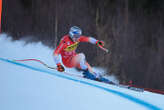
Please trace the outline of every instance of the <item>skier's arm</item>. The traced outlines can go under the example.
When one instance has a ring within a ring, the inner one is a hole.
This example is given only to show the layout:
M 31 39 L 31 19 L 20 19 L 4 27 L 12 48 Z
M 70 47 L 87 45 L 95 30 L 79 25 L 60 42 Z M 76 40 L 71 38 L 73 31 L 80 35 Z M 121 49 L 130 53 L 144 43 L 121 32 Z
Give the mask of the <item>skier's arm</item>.
M 88 42 L 94 44 L 96 44 L 97 41 L 99 41 L 92 37 L 81 36 L 79 39 L 80 42 Z
M 57 65 L 61 64 L 59 54 L 60 56 L 60 54 L 64 47 L 64 43 L 62 42 L 60 42 L 59 46 L 55 49 L 53 54 L 54 60 L 56 64 Z
M 99 45 L 104 46 L 104 42 L 102 41 L 96 40 L 95 38 L 91 37 L 81 36 L 79 39 L 80 42 L 88 42 L 92 44 L 95 44 L 99 46 Z
M 59 46 L 55 49 L 53 54 L 54 60 L 57 66 L 57 70 L 61 72 L 63 72 L 65 70 L 63 66 L 61 64 L 59 55 L 61 51 L 62 51 L 64 47 L 64 43 L 62 42 L 60 42 Z

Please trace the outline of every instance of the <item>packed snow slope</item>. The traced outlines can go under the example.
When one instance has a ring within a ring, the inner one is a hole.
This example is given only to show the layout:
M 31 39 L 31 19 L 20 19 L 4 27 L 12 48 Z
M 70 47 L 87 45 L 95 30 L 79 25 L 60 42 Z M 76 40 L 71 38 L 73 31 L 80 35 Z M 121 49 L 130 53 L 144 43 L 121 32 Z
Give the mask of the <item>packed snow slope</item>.
M 36 43 L 26 44 L 22 41 L 13 41 L 9 38 L 5 37 L 7 35 L 1 35 L 0 38 L 0 88 L 0 110 L 110 110 L 108 109 L 115 110 L 164 110 L 164 95 L 157 94 L 145 91 L 146 92 L 138 92 L 122 88 L 117 87 L 112 85 L 102 83 L 90 80 L 75 76 L 69 75 L 52 70 L 49 69 L 37 62 L 32 61 L 22 62 L 16 62 L 12 60 L 16 60 L 34 58 L 39 59 L 45 62 L 49 65 L 54 66 L 52 55 L 53 50 L 45 46 L 40 43 Z M 77 71 L 68 69 L 65 71 L 77 75 L 81 75 Z

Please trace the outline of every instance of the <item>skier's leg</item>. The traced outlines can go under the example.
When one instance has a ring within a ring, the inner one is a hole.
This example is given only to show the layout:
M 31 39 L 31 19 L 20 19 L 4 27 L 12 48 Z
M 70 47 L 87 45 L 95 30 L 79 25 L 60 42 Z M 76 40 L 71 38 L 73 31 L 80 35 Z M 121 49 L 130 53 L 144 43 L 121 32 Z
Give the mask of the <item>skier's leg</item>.
M 83 53 L 79 53 L 81 54 L 78 54 L 72 58 L 72 62 L 77 65 L 76 66 L 76 67 L 84 71 L 83 73 L 84 77 L 94 80 L 96 79 L 96 78 L 90 65 L 86 62 L 85 55 Z
M 93 73 L 93 69 L 92 68 L 88 62 L 86 62 L 86 64 L 88 68 L 88 70 L 92 73 Z
M 99 81 L 108 83 L 111 81 L 107 79 L 99 76 L 97 73 L 93 72 L 92 68 L 88 63 L 87 61 L 86 63 L 86 59 L 84 54 L 82 53 L 78 53 L 80 54 L 76 54 L 76 55 L 72 57 L 72 59 L 69 63 L 69 65 L 73 65 L 73 66 L 78 68 L 84 71 L 83 73 L 84 77 L 90 79 Z
M 76 67 L 83 70 L 87 70 L 88 68 L 89 72 L 93 73 L 92 67 L 86 62 L 86 59 L 84 54 L 82 53 L 80 53 L 78 54 L 72 58 L 72 62 L 75 66 L 76 64 Z

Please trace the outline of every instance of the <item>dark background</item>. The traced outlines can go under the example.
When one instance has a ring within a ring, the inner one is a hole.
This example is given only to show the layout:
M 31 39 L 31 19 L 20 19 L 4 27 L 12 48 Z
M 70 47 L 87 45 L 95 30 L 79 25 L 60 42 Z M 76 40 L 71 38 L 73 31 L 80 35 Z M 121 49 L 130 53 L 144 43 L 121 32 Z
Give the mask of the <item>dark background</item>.
M 113 74 L 117 76 L 123 84 L 131 80 L 136 85 L 144 87 L 164 90 L 164 45 L 164 36 L 163 38 L 164 30 L 164 0 L 3 0 L 2 25 L 2 32 L 5 32 L 12 36 L 14 40 L 24 39 L 28 42 L 33 42 L 42 41 L 43 43 L 51 48 L 55 48 L 57 44 L 62 36 L 68 33 L 70 27 L 75 25 L 80 27 L 83 31 L 83 34 L 87 36 L 92 36 L 98 39 L 105 41 L 105 47 L 110 49 L 111 54 L 107 54 L 100 49 L 93 45 L 85 43 L 81 44 L 78 50 L 80 52 L 85 52 L 87 59 L 91 65 L 96 66 L 100 66 L 108 68 L 109 74 Z

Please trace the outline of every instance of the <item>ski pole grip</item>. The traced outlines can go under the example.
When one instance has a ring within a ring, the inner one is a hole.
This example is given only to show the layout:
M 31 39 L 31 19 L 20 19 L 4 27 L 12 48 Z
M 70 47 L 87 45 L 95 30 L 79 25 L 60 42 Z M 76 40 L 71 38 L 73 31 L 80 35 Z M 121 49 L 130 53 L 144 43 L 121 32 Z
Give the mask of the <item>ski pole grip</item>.
M 103 41 L 99 41 L 99 39 L 96 43 L 97 46 L 101 46 L 104 47 L 104 42 Z

